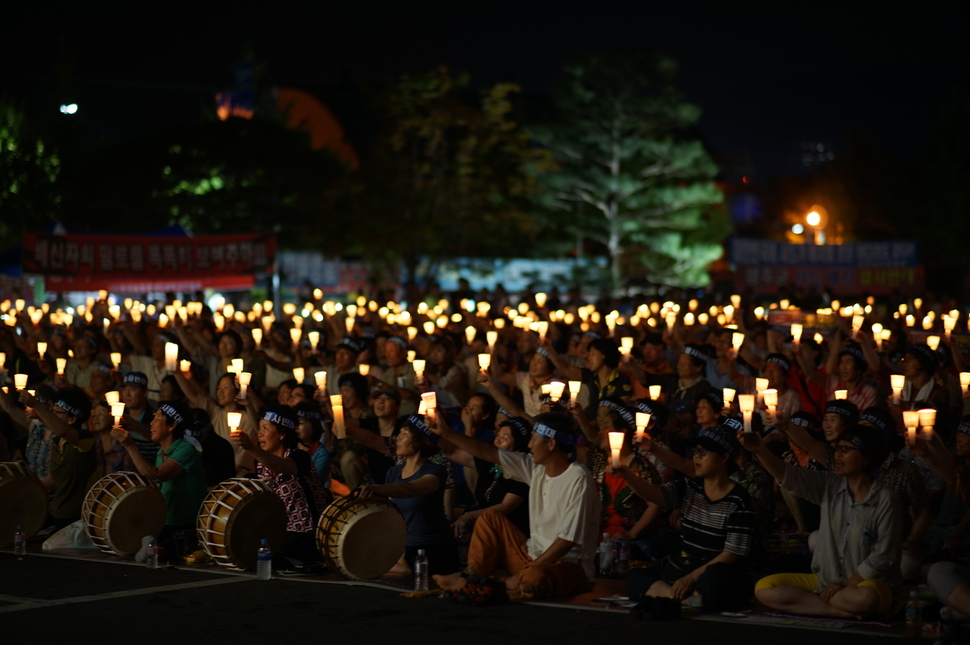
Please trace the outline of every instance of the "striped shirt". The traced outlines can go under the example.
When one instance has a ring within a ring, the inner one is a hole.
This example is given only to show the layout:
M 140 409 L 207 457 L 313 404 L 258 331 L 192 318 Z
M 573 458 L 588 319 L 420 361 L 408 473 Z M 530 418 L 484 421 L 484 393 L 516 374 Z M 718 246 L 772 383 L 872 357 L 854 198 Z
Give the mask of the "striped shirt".
M 681 478 L 660 487 L 664 497 L 663 511 L 670 511 L 679 507 L 682 512 L 682 548 L 686 554 L 709 560 L 726 551 L 745 557 L 749 555 L 753 543 L 757 520 L 750 494 L 738 484 L 724 497 L 716 501 L 710 501 L 705 494 L 703 479 L 695 478 Z

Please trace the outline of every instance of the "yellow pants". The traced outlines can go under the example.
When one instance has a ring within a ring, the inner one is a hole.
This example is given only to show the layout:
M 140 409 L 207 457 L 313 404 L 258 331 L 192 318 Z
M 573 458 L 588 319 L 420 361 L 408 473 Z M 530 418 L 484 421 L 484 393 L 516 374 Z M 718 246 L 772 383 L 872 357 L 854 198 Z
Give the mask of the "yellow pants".
M 816 592 L 819 583 L 817 574 L 784 573 L 768 576 L 759 580 L 755 587 L 755 593 L 760 590 L 783 586 L 790 586 L 809 591 Z M 857 586 L 873 588 L 879 596 L 879 612 L 885 612 L 891 608 L 893 601 L 893 591 L 886 583 L 880 580 L 866 579 Z

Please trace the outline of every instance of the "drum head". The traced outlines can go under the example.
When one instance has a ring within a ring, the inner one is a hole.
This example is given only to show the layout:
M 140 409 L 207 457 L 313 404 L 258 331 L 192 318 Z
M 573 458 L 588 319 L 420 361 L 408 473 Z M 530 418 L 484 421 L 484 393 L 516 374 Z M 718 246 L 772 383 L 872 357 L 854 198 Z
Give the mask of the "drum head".
M 353 518 L 342 528 L 333 553 L 341 571 L 351 579 L 371 579 L 376 578 L 387 572 L 399 559 L 405 551 L 406 535 L 406 526 L 402 516 L 393 506 L 389 507 L 376 507 Z
M 160 491 L 154 487 L 132 488 L 112 504 L 105 519 L 107 530 L 107 540 L 112 551 L 120 555 L 136 554 L 141 547 L 142 539 L 147 535 L 158 536 L 164 527 L 166 514 L 166 504 Z
M 242 499 L 234 509 L 226 530 L 226 551 L 233 564 L 244 569 L 254 569 L 256 565 L 256 556 L 262 539 L 267 539 L 271 549 L 276 552 L 282 544 L 286 533 L 287 515 L 284 503 L 276 494 L 271 491 L 253 493 Z
M 30 474 L 21 474 L 18 468 L 16 476 L 0 479 L 0 546 L 8 546 L 13 544 L 16 527 L 21 524 L 26 537 L 30 537 L 42 528 L 48 512 L 48 495 L 40 481 Z M 7 473 L 0 472 L 0 476 L 13 472 L 8 469 Z

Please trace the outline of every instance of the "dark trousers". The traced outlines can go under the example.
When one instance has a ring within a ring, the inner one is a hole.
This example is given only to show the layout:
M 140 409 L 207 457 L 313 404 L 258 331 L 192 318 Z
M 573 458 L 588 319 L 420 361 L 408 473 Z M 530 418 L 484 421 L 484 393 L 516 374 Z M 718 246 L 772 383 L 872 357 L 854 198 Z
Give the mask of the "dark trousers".
M 695 585 L 695 591 L 702 597 L 702 610 L 711 612 L 726 611 L 736 611 L 747 606 L 754 592 L 754 585 L 750 577 L 746 574 L 744 561 L 732 564 L 719 563 L 708 566 Z M 662 581 L 661 572 L 661 562 L 655 562 L 649 567 L 631 570 L 626 577 L 627 595 L 632 600 L 640 601 L 655 582 Z

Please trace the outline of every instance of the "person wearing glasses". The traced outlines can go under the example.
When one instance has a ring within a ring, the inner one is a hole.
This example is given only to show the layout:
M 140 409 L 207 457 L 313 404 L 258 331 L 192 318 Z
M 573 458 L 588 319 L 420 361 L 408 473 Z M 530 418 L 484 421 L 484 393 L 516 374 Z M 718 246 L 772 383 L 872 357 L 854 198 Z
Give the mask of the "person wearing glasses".
M 781 573 L 763 578 L 757 583 L 755 593 L 760 602 L 774 610 L 788 613 L 855 618 L 884 614 L 891 609 L 898 580 L 901 554 L 902 518 L 893 492 L 878 480 L 877 473 L 887 454 L 884 439 L 876 428 L 857 424 L 845 430 L 834 447 L 834 471 L 810 471 L 789 465 L 766 448 L 760 437 L 752 433 L 742 434 L 741 444 L 759 459 L 768 472 L 788 491 L 821 507 L 821 522 L 810 574 Z

